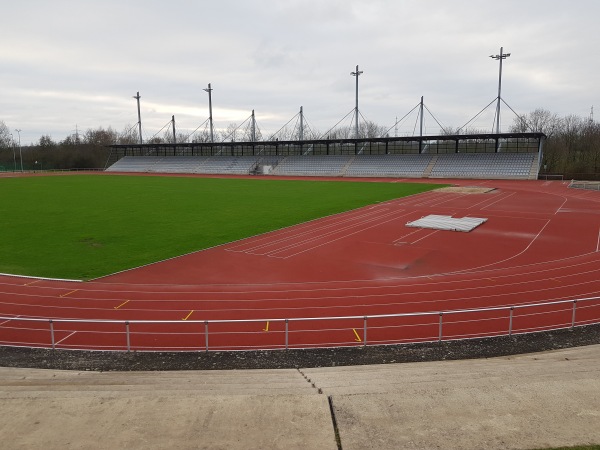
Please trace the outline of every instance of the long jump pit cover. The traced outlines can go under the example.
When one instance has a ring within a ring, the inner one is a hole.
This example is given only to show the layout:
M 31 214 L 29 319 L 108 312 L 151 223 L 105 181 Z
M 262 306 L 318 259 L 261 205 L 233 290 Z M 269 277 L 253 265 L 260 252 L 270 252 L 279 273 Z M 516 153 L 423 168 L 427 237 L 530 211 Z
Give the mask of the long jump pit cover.
M 438 215 L 429 215 L 412 222 L 408 222 L 406 226 L 411 227 L 426 228 L 439 230 L 443 230 L 467 232 L 471 231 L 483 223 L 487 221 L 487 218 L 478 218 L 472 217 L 454 218 L 450 216 Z

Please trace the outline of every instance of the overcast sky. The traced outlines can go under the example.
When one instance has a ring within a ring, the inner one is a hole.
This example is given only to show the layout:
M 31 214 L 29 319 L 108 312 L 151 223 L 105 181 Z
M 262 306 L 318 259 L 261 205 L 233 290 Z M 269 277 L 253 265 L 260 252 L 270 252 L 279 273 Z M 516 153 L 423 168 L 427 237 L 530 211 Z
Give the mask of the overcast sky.
M 422 95 L 427 108 L 444 126 L 461 127 L 498 96 L 498 62 L 488 57 L 501 51 L 512 54 L 503 64 L 502 97 L 516 112 L 525 113 L 541 107 L 561 115 L 589 116 L 592 105 L 600 105 L 600 57 L 597 50 L 600 4 L 598 0 L 332 0 L 101 0 L 2 0 L 2 24 L 0 28 L 0 118 L 11 130 L 20 129 L 24 146 L 48 134 L 57 142 L 78 130 L 110 126 L 119 132 L 137 123 L 136 92 L 140 92 L 144 137 L 152 136 L 175 115 L 179 130 L 191 132 L 208 118 L 208 94 L 202 90 L 211 82 L 215 127 L 226 128 L 231 122 L 242 123 L 254 109 L 263 136 L 276 131 L 297 114 L 301 105 L 310 126 L 324 133 L 355 107 L 355 78 L 349 74 L 359 65 L 359 108 L 363 117 L 389 128 L 418 104 Z M 492 131 L 494 110 L 492 106 L 472 125 Z M 398 135 L 411 134 L 417 121 L 414 113 L 398 126 Z M 440 130 L 433 117 L 425 115 L 426 134 L 436 134 Z M 503 106 L 502 127 L 506 130 L 513 121 L 514 114 Z

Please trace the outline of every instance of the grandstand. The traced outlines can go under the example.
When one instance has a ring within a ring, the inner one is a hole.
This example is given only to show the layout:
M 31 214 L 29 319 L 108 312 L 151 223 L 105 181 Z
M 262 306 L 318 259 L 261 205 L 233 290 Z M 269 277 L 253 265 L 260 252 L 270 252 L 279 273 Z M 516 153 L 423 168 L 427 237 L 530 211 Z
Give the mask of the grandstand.
M 200 143 L 164 144 L 132 144 L 112 145 L 105 171 L 112 172 L 173 173 L 249 175 L 356 177 L 469 178 L 500 179 L 537 179 L 542 160 L 545 135 L 541 133 L 505 133 L 501 134 L 486 134 L 331 140 Z

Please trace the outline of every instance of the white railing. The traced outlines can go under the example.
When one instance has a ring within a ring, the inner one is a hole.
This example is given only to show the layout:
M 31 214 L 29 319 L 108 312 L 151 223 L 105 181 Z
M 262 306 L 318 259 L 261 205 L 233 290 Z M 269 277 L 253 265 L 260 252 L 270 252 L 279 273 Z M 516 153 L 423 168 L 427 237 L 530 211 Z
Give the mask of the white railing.
M 572 180 L 569 185 L 568 187 L 571 188 L 587 190 L 596 190 L 600 191 L 600 181 L 580 181 Z
M 134 351 L 205 351 L 278 349 L 359 346 L 424 342 L 503 336 L 561 329 L 600 323 L 600 297 L 584 298 L 496 307 L 471 309 L 393 314 L 321 317 L 222 320 L 100 320 L 41 318 L 13 316 L 0 318 L 0 345 L 60 349 Z

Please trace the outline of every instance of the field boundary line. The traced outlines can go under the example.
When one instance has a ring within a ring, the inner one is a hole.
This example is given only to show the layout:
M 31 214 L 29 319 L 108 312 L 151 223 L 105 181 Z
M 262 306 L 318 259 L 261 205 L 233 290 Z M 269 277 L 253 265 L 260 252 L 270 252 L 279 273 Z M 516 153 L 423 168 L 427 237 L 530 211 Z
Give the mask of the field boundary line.
M 60 281 L 65 282 L 82 283 L 83 281 L 84 280 L 70 279 L 56 278 L 27 275 L 10 274 L 6 273 L 0 273 L 0 276 L 28 279 L 40 280 L 53 281 Z

